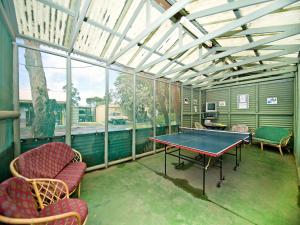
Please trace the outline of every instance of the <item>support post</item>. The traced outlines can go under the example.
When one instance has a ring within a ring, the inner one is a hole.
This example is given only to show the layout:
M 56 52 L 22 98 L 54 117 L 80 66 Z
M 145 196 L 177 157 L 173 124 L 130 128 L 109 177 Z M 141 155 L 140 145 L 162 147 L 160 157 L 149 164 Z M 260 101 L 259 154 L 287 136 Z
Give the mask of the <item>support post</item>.
M 169 94 L 168 99 L 168 104 L 169 102 L 168 107 L 168 114 L 169 114 L 168 118 L 169 118 L 168 122 L 169 134 L 171 134 L 171 99 L 172 101 L 171 94 L 171 84 L 169 81 L 168 86 L 168 94 L 169 92 L 168 96 Z
M 136 158 L 136 74 L 133 74 L 133 120 L 132 137 L 132 159 L 135 160 Z
M 153 136 L 156 136 L 156 81 L 157 80 L 153 79 Z M 156 151 L 156 142 L 153 143 L 153 149 L 155 153 Z
M 259 109 L 259 88 L 258 84 L 255 85 L 256 89 L 256 128 L 260 127 L 259 126 L 259 114 L 258 116 Z
M 18 48 L 16 44 L 14 42 L 13 44 L 13 110 L 19 112 L 19 72 L 18 63 L 19 65 L 18 58 Z M 15 157 L 19 156 L 21 152 L 20 137 L 20 121 L 19 117 L 13 120 L 13 124 L 14 144 L 14 157 Z
M 109 69 L 107 66 L 105 69 L 105 75 L 106 73 L 105 80 L 106 84 L 105 89 L 105 138 L 104 155 L 104 160 L 105 166 L 107 169 L 108 165 L 108 140 L 109 136 L 108 129 L 108 124 L 109 106 L 109 73 Z
M 190 107 L 191 118 L 190 121 L 190 128 L 193 128 L 193 114 L 194 116 L 193 107 L 193 96 L 194 98 L 193 94 L 193 90 L 194 92 L 193 87 L 191 87 L 191 92 Z
M 184 107 L 183 103 L 184 99 L 183 94 L 183 86 L 181 83 L 181 122 L 180 127 L 184 126 L 183 125 L 183 110 L 184 112 L 183 107 Z
M 72 84 L 71 65 L 71 59 L 69 54 L 67 57 L 66 67 L 67 71 L 67 81 L 66 102 L 66 136 L 65 143 L 71 146 L 71 135 L 72 117 Z

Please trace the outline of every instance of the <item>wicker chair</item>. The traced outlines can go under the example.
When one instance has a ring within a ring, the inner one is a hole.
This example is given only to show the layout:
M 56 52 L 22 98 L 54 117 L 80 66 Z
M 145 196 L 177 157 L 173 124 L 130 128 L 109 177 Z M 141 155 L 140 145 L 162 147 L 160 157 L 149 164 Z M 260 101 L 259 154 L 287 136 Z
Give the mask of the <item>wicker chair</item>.
M 71 196 L 77 189 L 77 196 L 80 197 L 81 180 L 84 174 L 86 168 L 86 164 L 82 160 L 81 154 L 79 152 L 65 144 L 60 142 L 52 142 L 40 146 L 22 154 L 18 157 L 13 160 L 10 164 L 10 169 L 13 176 L 20 177 L 24 178 L 26 180 L 30 179 L 43 178 L 55 179 L 62 180 L 68 187 Z
M 13 177 L 0 184 L 0 224 L 4 223 L 7 224 L 73 224 L 82 225 L 86 223 L 88 214 L 88 209 L 87 205 L 83 200 L 77 199 L 69 199 L 68 190 L 67 186 L 62 182 L 58 180 L 44 179 L 30 179 L 26 180 L 18 177 Z M 62 193 L 65 197 L 63 199 L 59 198 Z

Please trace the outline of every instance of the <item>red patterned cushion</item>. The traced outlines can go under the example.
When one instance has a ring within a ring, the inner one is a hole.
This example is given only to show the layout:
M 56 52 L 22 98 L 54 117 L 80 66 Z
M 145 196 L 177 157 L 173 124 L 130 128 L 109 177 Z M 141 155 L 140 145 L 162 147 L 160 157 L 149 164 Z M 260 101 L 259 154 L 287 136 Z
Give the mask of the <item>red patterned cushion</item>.
M 36 148 L 22 154 L 17 161 L 17 166 L 19 173 L 25 177 L 30 178 L 53 178 L 74 158 L 75 154 L 71 148 L 71 147 L 63 143 L 59 142 L 51 142 L 53 143 L 48 143 L 40 146 Z
M 0 184 L 0 214 L 8 217 L 17 218 L 33 218 L 38 217 L 38 212 L 35 205 L 35 201 L 32 195 L 31 191 L 30 186 L 23 178 L 14 177 L 7 180 Z
M 69 189 L 69 192 L 71 192 L 78 186 L 83 175 L 85 171 L 86 167 L 86 163 L 82 162 L 75 162 L 71 163 L 62 170 L 55 178 L 56 179 L 63 180 L 67 185 Z
M 44 217 L 56 215 L 65 213 L 70 212 L 75 212 L 79 213 L 81 219 L 81 223 L 83 223 L 86 218 L 88 213 L 88 209 L 87 205 L 83 200 L 77 199 L 63 199 L 59 201 L 46 207 L 40 211 L 40 217 Z M 75 219 L 76 218 L 72 217 L 71 218 L 58 220 L 54 222 L 50 223 L 47 224 L 53 224 L 57 225 L 64 224 L 77 224 Z

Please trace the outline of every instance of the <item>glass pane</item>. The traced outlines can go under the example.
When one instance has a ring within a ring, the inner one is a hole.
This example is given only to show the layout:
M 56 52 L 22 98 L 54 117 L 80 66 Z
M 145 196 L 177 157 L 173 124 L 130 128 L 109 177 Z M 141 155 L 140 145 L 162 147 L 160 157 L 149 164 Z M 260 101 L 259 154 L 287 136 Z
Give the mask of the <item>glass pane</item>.
M 169 84 L 165 82 L 160 81 L 156 81 L 156 124 L 157 128 L 156 131 L 156 135 L 160 135 L 168 133 L 169 117 L 169 111 L 168 113 L 169 107 Z
M 153 150 L 153 142 L 149 141 L 149 137 L 153 136 L 154 109 L 154 99 L 153 95 L 154 87 L 154 81 L 150 79 L 144 77 L 136 76 L 136 84 L 135 88 L 136 92 L 136 153 L 138 154 Z
M 71 61 L 72 68 L 72 122 L 72 147 L 81 152 L 84 161 L 90 166 L 98 165 L 104 163 L 104 141 L 105 119 L 105 70 L 104 68 L 73 60 Z
M 171 108 L 170 106 L 171 113 L 170 111 L 171 120 L 172 132 L 178 132 L 178 129 L 176 129 L 180 126 L 181 114 L 181 89 L 179 85 L 174 85 L 171 85 Z
M 59 136 L 65 136 L 65 130 L 66 94 L 63 87 L 66 85 L 66 59 L 64 58 L 27 49 L 19 48 L 19 87 L 20 109 L 21 116 L 20 117 L 21 139 L 34 138 L 41 138 Z M 26 44 L 37 46 L 39 46 L 30 42 Z
M 133 76 L 128 74 L 122 73 L 116 71 L 110 70 L 109 75 L 109 88 L 110 92 L 109 99 L 109 112 L 108 121 L 109 125 L 108 128 L 109 134 L 108 155 L 109 161 L 117 160 L 128 157 L 132 155 L 132 130 L 133 122 L 132 124 L 133 116 Z

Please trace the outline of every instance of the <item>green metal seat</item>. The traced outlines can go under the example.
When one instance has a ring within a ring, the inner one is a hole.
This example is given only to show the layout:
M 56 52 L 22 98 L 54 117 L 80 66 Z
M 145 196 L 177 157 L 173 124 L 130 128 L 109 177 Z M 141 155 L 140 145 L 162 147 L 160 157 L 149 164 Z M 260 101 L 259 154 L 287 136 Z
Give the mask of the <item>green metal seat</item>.
M 280 127 L 269 126 L 265 126 L 263 127 L 259 127 L 259 128 L 255 130 L 255 133 L 252 140 L 254 142 L 260 142 L 262 151 L 263 149 L 263 145 L 265 144 L 273 146 L 278 147 L 279 150 L 281 155 L 283 155 L 282 151 L 282 147 L 285 147 L 288 143 L 292 135 L 292 132 L 288 129 Z

